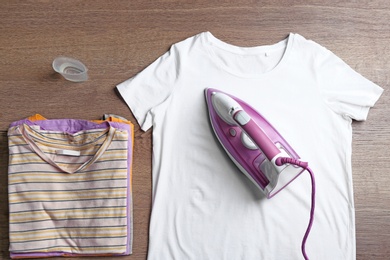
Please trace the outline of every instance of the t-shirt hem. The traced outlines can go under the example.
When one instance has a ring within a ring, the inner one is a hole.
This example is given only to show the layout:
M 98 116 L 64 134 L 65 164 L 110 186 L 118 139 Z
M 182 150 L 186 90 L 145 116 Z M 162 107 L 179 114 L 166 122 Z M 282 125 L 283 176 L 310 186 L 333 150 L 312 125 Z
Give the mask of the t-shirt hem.
M 361 121 L 366 121 L 368 117 L 368 114 L 370 110 L 370 108 L 372 108 L 379 99 L 382 94 L 384 90 L 383 88 L 379 87 L 377 88 L 376 88 L 372 94 L 372 96 L 368 103 L 370 105 L 361 108 L 359 113 Z
M 143 116 L 144 115 L 146 114 L 146 111 L 144 112 L 136 108 L 143 107 L 138 104 L 137 99 L 133 99 L 131 94 L 127 94 L 127 86 L 126 82 L 124 82 L 119 84 L 116 87 L 118 91 L 133 114 L 139 125 L 141 129 L 142 130 L 146 132 L 151 126 L 151 124 L 147 123 Z

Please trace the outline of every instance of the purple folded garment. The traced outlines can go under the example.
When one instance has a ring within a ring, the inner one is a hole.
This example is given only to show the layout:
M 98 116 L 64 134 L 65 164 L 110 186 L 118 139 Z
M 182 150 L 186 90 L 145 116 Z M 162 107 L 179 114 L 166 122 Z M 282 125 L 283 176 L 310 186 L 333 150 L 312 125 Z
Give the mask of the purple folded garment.
M 21 156 L 22 153 L 28 152 L 37 158 L 37 154 L 33 154 L 35 149 L 39 149 L 39 142 L 50 141 L 51 135 L 59 133 L 68 137 L 75 138 L 84 134 L 86 136 L 95 136 L 100 134 L 100 132 L 109 134 L 118 135 L 117 139 L 113 138 L 112 142 L 106 144 L 107 148 L 112 147 L 124 140 L 124 135 L 120 136 L 120 132 L 126 132 L 125 149 L 116 147 L 117 151 L 123 150 L 127 156 L 126 161 L 126 178 L 125 203 L 126 209 L 125 224 L 117 227 L 116 230 L 125 229 L 126 237 L 126 243 L 121 245 L 124 250 L 119 248 L 119 245 L 112 246 L 106 250 L 102 250 L 102 245 L 95 242 L 105 238 L 100 232 L 100 225 L 104 222 L 96 220 L 84 221 L 82 225 L 94 223 L 97 227 L 91 226 L 83 228 L 83 232 L 88 228 L 89 236 L 79 237 L 68 237 L 69 241 L 68 245 L 56 245 L 57 238 L 63 242 L 62 238 L 51 237 L 49 239 L 34 239 L 34 234 L 43 235 L 38 233 L 44 229 L 43 221 L 48 221 L 54 223 L 68 223 L 62 227 L 62 231 L 67 229 L 67 224 L 75 222 L 74 226 L 70 225 L 73 228 L 80 228 L 80 223 L 75 223 L 80 220 L 69 219 L 65 222 L 55 219 L 22 219 L 18 214 L 22 213 L 18 204 L 26 203 L 29 207 L 27 211 L 22 211 L 28 214 L 28 210 L 32 212 L 43 211 L 40 214 L 50 213 L 56 211 L 57 213 L 64 209 L 54 209 L 46 208 L 45 205 L 53 205 L 41 199 L 42 191 L 28 190 L 29 181 L 33 179 L 31 174 L 24 176 L 20 170 L 17 170 L 18 164 L 11 160 L 9 171 L 10 189 L 10 214 L 12 219 L 17 219 L 10 224 L 10 252 L 11 258 L 47 257 L 56 256 L 99 255 L 129 255 L 132 251 L 132 237 L 133 232 L 131 175 L 133 138 L 133 131 L 131 125 L 124 123 L 112 122 L 106 121 L 102 123 L 96 123 L 85 120 L 63 119 L 31 121 L 26 119 L 12 123 L 9 130 L 10 150 L 10 156 Z M 90 192 L 90 190 L 101 192 L 106 187 L 91 188 L 91 182 L 87 181 L 84 189 L 82 182 L 77 183 L 77 188 L 75 192 L 69 191 L 69 196 L 83 190 Z M 20 249 L 20 236 L 16 236 L 25 233 L 33 246 L 31 251 L 26 248 Z M 20 200 L 20 192 L 27 194 L 31 194 L 38 196 L 39 202 L 31 202 Z M 95 203 L 99 200 L 95 198 L 93 200 L 95 204 L 87 209 L 79 208 L 79 214 L 89 214 L 88 210 L 99 212 Z M 15 181 L 11 182 L 12 178 L 18 177 L 19 174 L 24 177 L 24 183 Z M 92 244 L 78 248 L 78 244 L 81 244 L 90 239 Z M 47 155 L 47 161 L 50 161 L 50 155 L 41 150 L 43 160 Z M 44 240 L 47 246 L 42 248 L 37 247 L 41 240 Z M 117 160 L 113 160 L 109 163 L 111 168 L 115 169 L 115 164 Z M 89 168 L 84 169 L 86 174 L 93 174 L 87 170 L 95 168 L 86 164 Z M 26 147 L 27 151 L 20 151 L 15 148 L 19 146 Z M 55 197 L 59 204 L 68 205 L 64 202 L 61 202 L 60 198 Z M 118 203 L 116 206 L 110 205 L 110 209 L 120 208 Z M 100 214 L 96 219 L 103 218 L 110 218 Z M 100 237 L 92 237 L 95 230 Z M 91 165 L 98 163 L 99 159 L 97 157 L 95 162 L 90 162 Z M 72 210 L 66 207 L 68 213 L 72 215 Z M 109 239 L 112 234 L 110 231 L 106 238 Z M 54 167 L 48 164 L 41 167 Z M 81 174 L 84 172 L 80 171 L 72 174 Z M 13 227 L 18 225 L 22 228 L 20 229 Z M 97 150 L 102 154 L 108 151 L 101 151 Z M 84 200 L 90 199 L 86 197 L 80 198 Z M 56 196 L 56 191 L 54 191 L 52 196 Z M 31 222 L 26 225 L 23 221 Z M 55 228 L 51 227 L 47 230 L 52 230 Z M 27 144 L 22 143 L 27 139 Z M 26 163 L 31 163 L 26 158 Z M 93 219 L 93 214 L 90 215 L 91 219 Z M 39 140 L 41 134 L 43 139 Z M 95 140 L 102 139 L 101 136 Z M 67 156 L 64 152 L 62 156 Z M 60 237 L 65 234 L 59 234 Z M 21 143 L 17 140 L 21 139 Z M 100 146 L 104 147 L 104 143 Z M 15 200 L 14 196 L 18 196 Z

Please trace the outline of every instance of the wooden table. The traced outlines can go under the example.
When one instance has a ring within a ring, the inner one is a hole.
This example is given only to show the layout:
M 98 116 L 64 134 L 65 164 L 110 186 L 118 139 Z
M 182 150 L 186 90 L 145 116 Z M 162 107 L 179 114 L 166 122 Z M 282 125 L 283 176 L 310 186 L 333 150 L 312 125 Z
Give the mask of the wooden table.
M 126 117 L 137 124 L 130 111 L 114 89 L 117 84 L 135 75 L 167 50 L 170 45 L 203 31 L 209 31 L 222 40 L 236 45 L 247 46 L 272 44 L 286 37 L 289 32 L 296 32 L 325 46 L 335 53 L 361 74 L 383 87 L 385 91 L 378 103 L 370 112 L 368 121 L 361 123 L 353 122 L 353 170 L 356 217 L 357 259 L 390 259 L 390 174 L 388 170 L 390 166 L 390 99 L 388 94 L 390 75 L 390 5 L 387 0 L 365 0 L 348 2 L 324 0 L 312 5 L 302 1 L 237 1 L 223 2 L 210 0 L 188 1 L 167 0 L 155 1 L 134 0 L 94 1 L 35 1 L 15 0 L 0 2 L 0 209 L 0 257 L 8 260 L 8 212 L 7 179 L 8 153 L 6 131 L 10 123 L 36 113 L 52 118 L 98 119 L 105 113 L 114 113 Z M 145 259 L 147 254 L 149 220 L 151 204 L 151 131 L 144 133 L 136 125 L 133 175 L 134 217 L 134 254 L 120 259 Z M 60 55 L 74 57 L 84 62 L 89 69 L 90 80 L 83 83 L 73 83 L 66 81 L 52 70 L 51 65 L 54 58 Z

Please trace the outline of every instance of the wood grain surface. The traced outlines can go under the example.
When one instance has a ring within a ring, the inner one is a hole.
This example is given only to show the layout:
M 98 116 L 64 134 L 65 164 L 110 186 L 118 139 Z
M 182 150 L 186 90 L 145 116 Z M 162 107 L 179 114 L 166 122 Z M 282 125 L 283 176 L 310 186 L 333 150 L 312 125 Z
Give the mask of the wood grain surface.
M 8 156 L 6 131 L 11 122 L 39 113 L 48 118 L 98 119 L 105 113 L 114 113 L 129 118 L 136 126 L 133 177 L 134 215 L 134 247 L 133 254 L 120 259 L 145 259 L 147 255 L 149 218 L 151 206 L 151 130 L 145 133 L 140 130 L 130 111 L 114 89 L 117 84 L 135 75 L 166 51 L 172 44 L 203 31 L 211 31 L 217 38 L 235 45 L 250 46 L 276 43 L 286 37 L 289 32 L 296 32 L 323 45 L 334 52 L 356 70 L 385 89 L 384 93 L 369 115 L 368 121 L 360 123 L 353 122 L 353 176 L 355 197 L 357 252 L 357 259 L 390 259 L 390 174 L 388 170 L 390 161 L 390 99 L 388 94 L 390 70 L 390 5 L 387 0 L 335 1 L 273 1 L 222 1 L 206 0 L 184 1 L 170 0 L 148 1 L 143 0 L 83 1 L 14 0 L 10 1 L 0 0 L 0 254 L 1 259 L 8 259 L 8 210 L 7 177 Z M 51 65 L 54 58 L 61 55 L 69 56 L 83 61 L 89 69 L 90 80 L 83 83 L 73 83 L 66 81 L 52 70 Z

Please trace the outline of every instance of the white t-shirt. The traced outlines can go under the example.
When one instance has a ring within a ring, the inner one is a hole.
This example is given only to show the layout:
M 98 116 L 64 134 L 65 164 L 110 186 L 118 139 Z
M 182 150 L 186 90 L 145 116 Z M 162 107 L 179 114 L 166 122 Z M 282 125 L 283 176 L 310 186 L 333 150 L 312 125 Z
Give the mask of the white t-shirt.
M 136 76 L 118 85 L 118 89 L 144 131 L 153 128 L 153 196 L 148 259 L 302 259 L 300 245 L 309 220 L 311 188 L 309 174 L 304 173 L 269 201 L 238 169 L 231 161 L 214 136 L 209 121 L 204 92 L 205 87 L 216 88 L 240 98 L 255 108 L 276 128 L 314 172 L 316 180 L 316 207 L 314 224 L 306 245 L 307 254 L 312 259 L 355 259 L 355 222 L 351 165 L 352 119 L 365 120 L 369 111 L 384 90 L 360 75 L 330 51 L 314 42 L 292 33 L 284 40 L 274 45 L 246 48 L 234 46 L 220 41 L 209 32 L 204 32 L 173 45 L 170 50 Z

